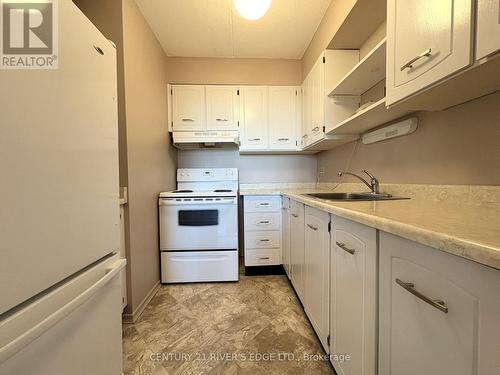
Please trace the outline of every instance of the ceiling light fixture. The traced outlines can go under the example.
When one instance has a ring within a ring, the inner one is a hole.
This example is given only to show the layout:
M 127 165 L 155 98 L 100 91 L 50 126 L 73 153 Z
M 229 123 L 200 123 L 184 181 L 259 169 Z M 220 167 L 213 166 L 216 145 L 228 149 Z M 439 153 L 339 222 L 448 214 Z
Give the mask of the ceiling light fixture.
M 244 18 L 248 20 L 256 20 L 262 17 L 266 14 L 270 7 L 272 0 L 233 0 L 234 5 L 239 14 Z

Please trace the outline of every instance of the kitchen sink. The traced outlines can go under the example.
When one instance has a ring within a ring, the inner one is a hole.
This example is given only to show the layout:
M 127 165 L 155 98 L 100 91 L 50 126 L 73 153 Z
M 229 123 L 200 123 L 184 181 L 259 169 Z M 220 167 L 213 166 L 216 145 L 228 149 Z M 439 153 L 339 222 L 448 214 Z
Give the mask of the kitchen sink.
M 410 199 L 410 198 L 391 196 L 393 195 L 380 193 L 381 194 L 367 193 L 342 193 L 313 193 L 303 194 L 303 195 L 311 197 L 323 199 L 327 200 L 342 201 L 370 201 L 393 200 Z

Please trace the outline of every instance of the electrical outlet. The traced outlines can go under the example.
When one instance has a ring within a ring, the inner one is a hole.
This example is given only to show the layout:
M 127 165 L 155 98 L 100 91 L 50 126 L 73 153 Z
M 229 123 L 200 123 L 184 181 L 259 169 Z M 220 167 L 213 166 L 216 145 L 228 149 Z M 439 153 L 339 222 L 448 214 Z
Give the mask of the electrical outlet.
M 320 167 L 319 170 L 319 175 L 323 176 L 325 173 L 324 167 Z

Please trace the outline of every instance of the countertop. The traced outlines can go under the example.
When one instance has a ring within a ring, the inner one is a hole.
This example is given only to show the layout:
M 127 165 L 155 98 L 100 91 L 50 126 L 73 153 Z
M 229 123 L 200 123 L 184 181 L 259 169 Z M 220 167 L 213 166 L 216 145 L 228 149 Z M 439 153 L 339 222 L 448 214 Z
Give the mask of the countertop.
M 240 195 L 282 195 L 316 208 L 419 243 L 495 268 L 500 270 L 500 211 L 497 205 L 471 205 L 446 202 L 438 202 L 415 198 L 408 200 L 401 200 L 370 202 L 352 202 L 328 201 L 303 195 L 305 193 L 325 191 L 324 189 L 289 189 L 271 188 L 269 189 L 244 189 L 240 191 Z

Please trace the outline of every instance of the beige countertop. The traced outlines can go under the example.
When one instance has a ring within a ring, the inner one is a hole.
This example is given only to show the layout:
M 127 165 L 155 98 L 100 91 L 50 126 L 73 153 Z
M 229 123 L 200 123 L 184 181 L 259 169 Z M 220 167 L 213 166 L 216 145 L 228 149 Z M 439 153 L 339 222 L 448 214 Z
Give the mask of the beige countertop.
M 439 202 L 416 198 L 408 200 L 381 201 L 375 202 L 332 202 L 302 195 L 308 192 L 326 191 L 322 189 L 287 189 L 271 188 L 269 189 L 244 189 L 240 191 L 240 195 L 283 195 L 305 204 L 325 211 L 428 246 L 495 268 L 500 270 L 500 211 L 498 205 L 475 205 L 459 204 L 455 202 Z

